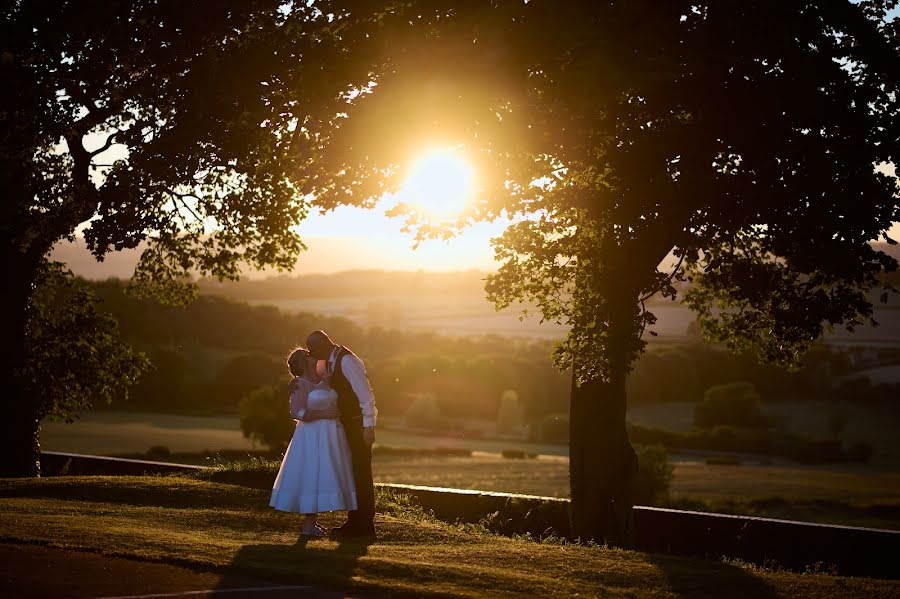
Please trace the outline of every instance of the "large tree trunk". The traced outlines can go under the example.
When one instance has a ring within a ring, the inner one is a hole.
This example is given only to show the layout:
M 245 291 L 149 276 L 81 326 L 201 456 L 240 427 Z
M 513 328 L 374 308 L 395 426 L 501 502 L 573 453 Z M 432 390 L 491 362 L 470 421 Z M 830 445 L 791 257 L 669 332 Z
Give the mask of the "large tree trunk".
M 570 412 L 570 456 L 571 526 L 575 537 L 619 547 L 630 547 L 633 543 L 633 510 L 632 487 L 637 468 L 637 459 L 626 432 L 626 397 L 625 384 L 628 362 L 627 342 L 633 330 L 633 314 L 636 307 L 636 298 L 623 294 L 618 305 L 610 313 L 610 380 L 590 380 L 576 386 L 573 372 Z
M 4 274 L 7 284 L 5 296 L 6 307 L 0 313 L 0 379 L 3 391 L 3 411 L 0 422 L 0 477 L 31 477 L 40 475 L 39 429 L 41 417 L 37 400 L 27 392 L 21 373 L 26 364 L 27 354 L 26 333 L 32 295 L 38 266 L 21 253 L 14 250 L 3 252 L 4 256 L 11 259 L 3 261 L 9 266 Z
M 624 384 L 618 381 L 606 382 L 594 380 L 584 383 L 580 386 L 572 385 L 570 417 L 570 469 L 572 533 L 583 540 L 591 539 L 619 547 L 630 547 L 633 542 L 633 515 L 632 482 L 637 470 L 637 458 L 629 440 L 625 426 L 625 395 Z
M 0 451 L 3 457 L 0 461 L 0 477 L 31 477 L 40 476 L 40 450 L 39 441 L 40 417 L 28 397 L 19 389 L 7 394 L 5 405 L 9 406 L 0 420 Z

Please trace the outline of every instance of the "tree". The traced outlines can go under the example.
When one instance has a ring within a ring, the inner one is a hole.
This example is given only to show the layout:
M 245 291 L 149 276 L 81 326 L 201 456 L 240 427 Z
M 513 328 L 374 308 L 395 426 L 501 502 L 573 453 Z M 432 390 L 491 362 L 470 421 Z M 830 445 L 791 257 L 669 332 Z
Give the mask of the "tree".
M 518 394 L 515 390 L 508 389 L 501 394 L 497 419 L 497 432 L 503 434 L 509 434 L 518 435 L 522 433 L 524 422 L 524 407 L 519 399 Z
M 36 475 L 39 468 L 38 425 L 42 410 L 39 398 L 29 393 L 35 348 L 28 331 L 35 326 L 34 286 L 48 266 L 46 255 L 57 242 L 81 232 L 98 260 L 111 251 L 147 244 L 133 279 L 135 289 L 166 300 L 186 300 L 193 290 L 184 281 L 194 274 L 236 279 L 242 266 L 291 268 L 303 244 L 291 228 L 306 214 L 311 180 L 326 173 L 313 167 L 349 96 L 369 83 L 368 61 L 356 61 L 348 46 L 366 52 L 364 27 L 349 27 L 352 17 L 329 2 L 286 3 L 275 0 L 228 0 L 221 2 L 139 0 L 112 4 L 90 0 L 56 2 L 50 10 L 44 3 L 24 0 L 5 3 L 0 19 L 0 186 L 5 195 L 0 222 L 0 254 L 9 286 L 0 320 L 0 370 L 6 401 L 0 434 L 1 476 Z M 85 333 L 76 327 L 65 332 L 73 339 Z
M 250 439 L 254 445 L 259 442 L 274 451 L 284 451 L 291 440 L 294 431 L 297 424 L 289 418 L 289 402 L 284 392 L 276 387 L 267 385 L 253 390 L 246 394 L 239 402 L 239 414 L 240 426 L 244 437 Z
M 625 428 L 625 381 L 656 320 L 646 303 L 654 294 L 675 300 L 677 283 L 691 283 L 683 301 L 696 312 L 703 336 L 769 362 L 796 368 L 808 347 L 829 327 L 844 325 L 850 330 L 873 317 L 867 294 L 898 262 L 870 246 L 900 219 L 895 181 L 875 167 L 896 161 L 900 144 L 900 34 L 900 26 L 885 15 L 898 2 L 602 2 L 532 2 L 465 3 L 433 9 L 441 14 L 420 39 L 400 38 L 373 94 L 355 106 L 341 135 L 349 148 L 376 131 L 383 148 L 366 147 L 365 163 L 394 164 L 425 136 L 451 141 L 478 158 L 480 197 L 456 223 L 433 223 L 409 206 L 397 210 L 420 235 L 448 235 L 467 222 L 507 214 L 518 218 L 494 244 L 501 269 L 487 281 L 487 293 L 500 309 L 522 300 L 536 303 L 544 320 L 565 324 L 570 333 L 554 354 L 558 366 L 572 366 L 570 472 L 574 534 L 625 546 L 631 539 L 631 490 L 637 462 Z M 670 253 L 678 265 L 665 268 Z
M 738 382 L 710 387 L 704 394 L 703 402 L 696 406 L 694 412 L 694 423 L 696 427 L 709 429 L 719 426 L 730 426 L 740 428 L 757 428 L 769 426 L 770 422 L 762 413 L 760 403 L 760 397 L 752 383 L 746 382 Z
M 237 405 L 239 401 L 253 389 L 269 385 L 273 387 L 279 386 L 286 388 L 290 375 L 284 361 L 279 360 L 274 356 L 261 352 L 253 352 L 239 355 L 227 360 L 216 377 L 214 387 L 216 396 L 213 400 L 214 405 L 227 408 Z
M 32 316 L 28 323 L 26 351 L 30 358 L 24 367 L 25 392 L 31 400 L 35 416 L 38 421 L 48 417 L 72 423 L 82 411 L 91 408 L 95 403 L 127 398 L 130 389 L 148 366 L 147 358 L 119 339 L 117 323 L 113 317 L 97 310 L 98 301 L 90 289 L 74 279 L 73 274 L 58 263 L 46 263 L 38 275 L 32 301 Z
M 414 395 L 413 399 L 405 414 L 405 422 L 407 426 L 435 430 L 441 428 L 441 413 L 437 397 L 434 393 L 428 392 L 422 392 Z

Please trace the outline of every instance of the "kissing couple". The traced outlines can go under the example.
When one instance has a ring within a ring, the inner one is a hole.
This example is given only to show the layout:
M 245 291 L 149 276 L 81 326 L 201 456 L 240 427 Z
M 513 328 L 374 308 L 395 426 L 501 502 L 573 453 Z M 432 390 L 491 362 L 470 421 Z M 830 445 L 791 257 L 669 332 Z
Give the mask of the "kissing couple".
M 290 354 L 287 363 L 292 379 L 289 385 L 290 397 L 290 415 L 297 423 L 293 437 L 285 453 L 274 484 L 269 505 L 280 511 L 299 513 L 304 516 L 301 535 L 320 538 L 329 533 L 317 523 L 317 513 L 347 510 L 347 520 L 343 525 L 330 531 L 331 535 L 343 537 L 366 537 L 375 535 L 374 516 L 374 490 L 371 461 L 377 411 L 374 397 L 362 360 L 347 348 L 334 343 L 324 331 L 318 330 L 308 334 L 306 348 L 297 348 Z

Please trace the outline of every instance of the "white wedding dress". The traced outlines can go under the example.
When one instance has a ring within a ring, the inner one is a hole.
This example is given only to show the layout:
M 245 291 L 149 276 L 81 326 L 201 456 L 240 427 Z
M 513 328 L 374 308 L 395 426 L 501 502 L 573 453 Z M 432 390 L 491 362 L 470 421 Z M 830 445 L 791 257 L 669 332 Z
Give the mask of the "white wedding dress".
M 322 512 L 357 509 L 357 502 L 350 451 L 342 424 L 336 419 L 324 419 L 308 422 L 298 422 L 292 439 L 286 451 L 271 494 L 270 506 L 281 511 L 309 514 Z M 321 383 L 308 392 L 307 409 L 322 409 L 336 407 L 337 392 Z M 290 414 L 296 419 L 298 414 Z

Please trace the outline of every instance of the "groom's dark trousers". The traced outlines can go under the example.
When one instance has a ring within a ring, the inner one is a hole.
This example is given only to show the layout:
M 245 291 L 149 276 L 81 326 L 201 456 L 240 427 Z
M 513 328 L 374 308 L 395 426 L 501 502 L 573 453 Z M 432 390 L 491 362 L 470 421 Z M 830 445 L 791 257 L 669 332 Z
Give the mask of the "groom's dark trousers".
M 375 511 L 374 488 L 371 461 L 371 447 L 364 441 L 362 413 L 358 397 L 342 371 L 341 363 L 344 356 L 353 352 L 342 346 L 336 357 L 331 383 L 338 395 L 338 407 L 350 450 L 357 496 L 358 509 L 348 512 L 348 524 L 352 527 L 368 530 L 373 528 Z
M 348 512 L 348 519 L 351 526 L 363 528 L 369 528 L 373 526 L 375 509 L 374 488 L 371 461 L 371 446 L 365 442 L 363 435 L 363 426 L 361 417 L 351 419 L 341 419 L 343 424 L 351 454 L 354 478 L 357 495 L 358 509 Z

